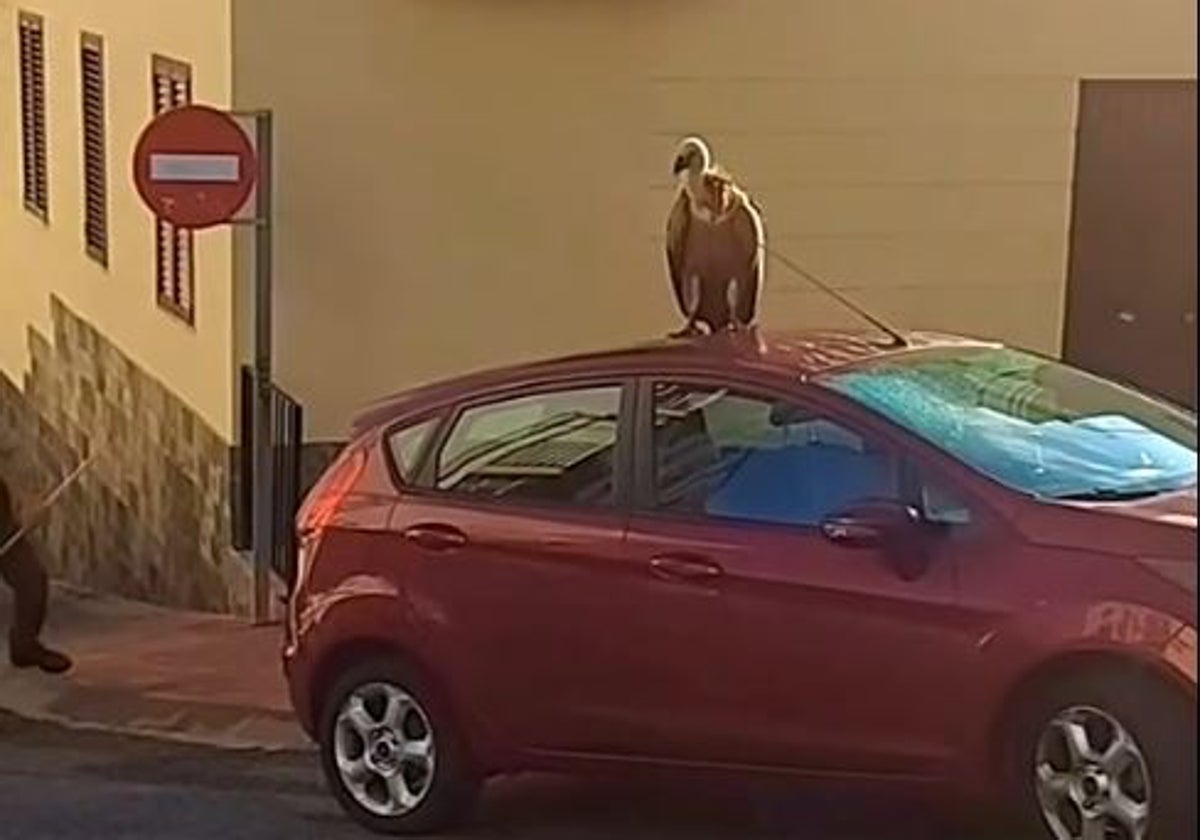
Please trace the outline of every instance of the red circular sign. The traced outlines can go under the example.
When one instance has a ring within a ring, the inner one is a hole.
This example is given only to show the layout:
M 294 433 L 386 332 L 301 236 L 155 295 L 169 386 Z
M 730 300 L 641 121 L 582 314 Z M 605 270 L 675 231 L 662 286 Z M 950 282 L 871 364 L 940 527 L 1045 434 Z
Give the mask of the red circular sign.
M 207 106 L 188 105 L 159 114 L 142 132 L 134 151 L 134 178 L 137 191 L 155 215 L 181 228 L 195 229 L 209 227 L 230 221 L 249 198 L 256 176 L 256 157 L 249 138 L 230 114 Z

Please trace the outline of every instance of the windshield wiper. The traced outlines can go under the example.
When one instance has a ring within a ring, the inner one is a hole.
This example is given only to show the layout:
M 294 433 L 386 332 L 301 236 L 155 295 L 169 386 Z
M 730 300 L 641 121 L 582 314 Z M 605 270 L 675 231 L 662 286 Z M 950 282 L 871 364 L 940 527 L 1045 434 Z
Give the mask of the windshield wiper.
M 1051 496 L 1054 500 L 1073 501 L 1083 501 L 1112 502 L 1130 501 L 1154 497 L 1171 491 L 1165 488 L 1153 489 L 1124 490 L 1109 488 L 1097 488 L 1089 490 Z

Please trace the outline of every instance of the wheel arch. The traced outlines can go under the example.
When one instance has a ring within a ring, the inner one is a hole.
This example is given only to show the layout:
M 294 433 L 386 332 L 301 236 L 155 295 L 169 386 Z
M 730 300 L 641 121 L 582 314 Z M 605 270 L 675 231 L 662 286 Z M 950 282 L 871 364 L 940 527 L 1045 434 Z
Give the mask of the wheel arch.
M 446 681 L 431 666 L 405 646 L 397 641 L 364 635 L 341 641 L 324 653 L 313 669 L 313 677 L 309 685 L 311 716 L 317 726 L 325 714 L 330 691 L 341 676 L 351 669 L 374 660 L 390 660 L 416 672 L 439 695 L 438 699 L 447 705 L 449 711 L 457 717 Z
M 1099 674 L 1139 681 L 1150 681 L 1179 695 L 1181 699 L 1194 701 L 1194 694 L 1189 698 L 1188 688 L 1175 672 L 1153 658 L 1141 656 L 1129 649 L 1098 649 L 1065 652 L 1036 664 L 1025 672 L 1005 695 L 989 722 L 986 747 L 990 776 L 995 783 L 1006 784 L 1011 766 L 1013 745 L 1007 737 L 1030 704 L 1055 684 L 1085 675 Z

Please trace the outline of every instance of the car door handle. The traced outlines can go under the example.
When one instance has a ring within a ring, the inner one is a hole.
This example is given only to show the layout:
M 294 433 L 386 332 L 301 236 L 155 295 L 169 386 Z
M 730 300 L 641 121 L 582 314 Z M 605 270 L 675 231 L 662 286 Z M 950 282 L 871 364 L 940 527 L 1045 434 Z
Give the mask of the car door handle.
M 684 555 L 658 555 L 651 558 L 649 565 L 651 573 L 663 580 L 674 581 L 700 582 L 714 580 L 722 576 L 723 571 L 719 565 L 700 557 Z
M 467 544 L 467 538 L 465 533 L 453 526 L 442 524 L 422 524 L 409 527 L 401 533 L 404 539 L 424 549 L 431 551 L 448 551 L 463 547 Z

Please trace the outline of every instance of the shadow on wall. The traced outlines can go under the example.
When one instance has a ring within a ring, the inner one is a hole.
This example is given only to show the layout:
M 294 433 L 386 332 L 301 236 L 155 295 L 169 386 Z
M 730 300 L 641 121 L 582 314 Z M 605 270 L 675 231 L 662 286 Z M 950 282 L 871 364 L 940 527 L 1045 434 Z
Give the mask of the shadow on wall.
M 52 575 L 81 586 L 169 606 L 244 614 L 251 608 L 251 575 L 246 563 L 230 546 L 231 449 L 193 410 L 135 364 L 57 298 L 52 299 L 53 343 L 30 328 L 31 369 L 22 388 L 0 374 L 0 434 L 19 443 L 15 462 L 0 465 L 17 482 L 36 493 L 44 493 L 93 449 L 97 456 L 91 468 L 61 497 L 37 535 Z

